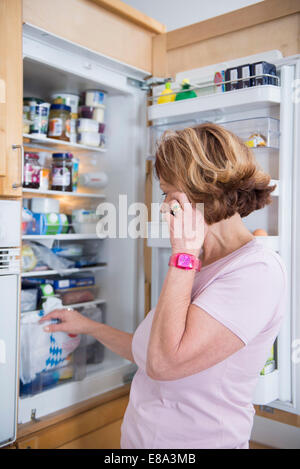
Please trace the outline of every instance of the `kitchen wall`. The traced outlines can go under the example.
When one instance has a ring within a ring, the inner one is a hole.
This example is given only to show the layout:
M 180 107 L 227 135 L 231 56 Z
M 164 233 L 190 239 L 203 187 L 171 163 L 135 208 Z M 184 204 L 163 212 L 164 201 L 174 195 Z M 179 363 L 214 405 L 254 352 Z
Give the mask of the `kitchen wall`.
M 123 0 L 127 4 L 166 25 L 166 30 L 169 31 L 176 29 L 220 15 L 230 12 L 234 10 L 258 3 L 263 0 L 228 0 L 224 1 L 218 0 L 191 0 L 184 2 L 180 0 Z

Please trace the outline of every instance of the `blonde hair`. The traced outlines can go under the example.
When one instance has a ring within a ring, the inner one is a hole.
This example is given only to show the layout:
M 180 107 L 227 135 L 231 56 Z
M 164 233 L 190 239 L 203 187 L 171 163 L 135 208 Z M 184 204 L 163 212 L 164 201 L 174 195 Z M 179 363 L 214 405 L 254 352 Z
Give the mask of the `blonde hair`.
M 271 199 L 270 195 L 276 186 L 269 186 L 270 178 L 258 165 L 252 151 L 235 135 L 219 125 L 211 123 L 205 123 L 195 127 L 182 130 L 165 132 L 158 144 L 156 155 L 155 169 L 158 176 L 184 193 L 192 203 L 204 203 L 204 215 L 207 223 L 212 224 L 232 216 L 237 213 L 244 217 L 270 203 Z

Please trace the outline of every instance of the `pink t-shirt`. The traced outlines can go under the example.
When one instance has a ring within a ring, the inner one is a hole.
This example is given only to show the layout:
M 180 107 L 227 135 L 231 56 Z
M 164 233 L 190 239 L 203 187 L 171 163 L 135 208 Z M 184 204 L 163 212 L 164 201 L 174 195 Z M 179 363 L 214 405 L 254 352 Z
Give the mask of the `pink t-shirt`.
M 122 426 L 121 448 L 126 449 L 150 449 L 203 448 L 236 449 L 247 448 L 252 427 L 254 412 L 252 401 L 259 374 L 270 352 L 275 339 L 278 334 L 284 311 L 286 284 L 286 273 L 280 257 L 274 252 L 264 247 L 254 239 L 229 255 L 203 268 L 195 277 L 192 293 L 192 303 L 200 307 L 234 333 L 245 343 L 245 347 L 211 368 L 181 379 L 170 381 L 160 381 L 151 379 L 145 372 L 148 341 L 155 309 L 150 312 L 138 327 L 133 337 L 132 352 L 138 368 L 131 386 L 130 398 Z

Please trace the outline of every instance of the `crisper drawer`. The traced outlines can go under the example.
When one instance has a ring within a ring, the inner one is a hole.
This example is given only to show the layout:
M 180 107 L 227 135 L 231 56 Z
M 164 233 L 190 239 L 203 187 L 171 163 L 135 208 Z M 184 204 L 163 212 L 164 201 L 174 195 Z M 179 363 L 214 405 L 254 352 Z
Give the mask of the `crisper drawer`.
M 78 381 L 84 379 L 86 375 L 86 369 L 88 364 L 98 364 L 102 362 L 104 358 L 104 346 L 98 342 L 91 336 L 76 336 L 62 332 L 50 333 L 44 332 L 44 326 L 49 323 L 38 324 L 43 314 L 42 312 L 34 311 L 22 315 L 21 321 L 20 338 L 20 397 L 24 397 L 34 395 L 73 380 Z M 90 318 L 99 322 L 104 322 L 104 311 L 99 305 L 91 305 L 79 308 L 81 313 Z

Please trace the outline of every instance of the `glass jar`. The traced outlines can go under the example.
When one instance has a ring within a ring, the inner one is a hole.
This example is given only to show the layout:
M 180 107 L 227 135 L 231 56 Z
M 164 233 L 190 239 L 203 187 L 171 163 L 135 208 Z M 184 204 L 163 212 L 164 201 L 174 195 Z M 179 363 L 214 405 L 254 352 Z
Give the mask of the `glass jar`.
M 52 167 L 51 172 L 52 182 L 51 189 L 58 191 L 72 192 L 72 174 L 73 164 L 72 160 L 73 156 L 71 153 L 56 153 L 52 155 Z
M 24 176 L 23 187 L 26 188 L 35 189 L 39 189 L 40 185 L 40 172 L 41 168 L 39 162 L 39 155 L 38 155 L 34 153 L 25 153 L 24 158 Z
M 70 133 L 67 131 L 70 125 L 71 113 L 71 108 L 63 104 L 52 104 L 50 109 L 49 122 L 48 137 L 52 138 L 66 141 L 70 141 Z

